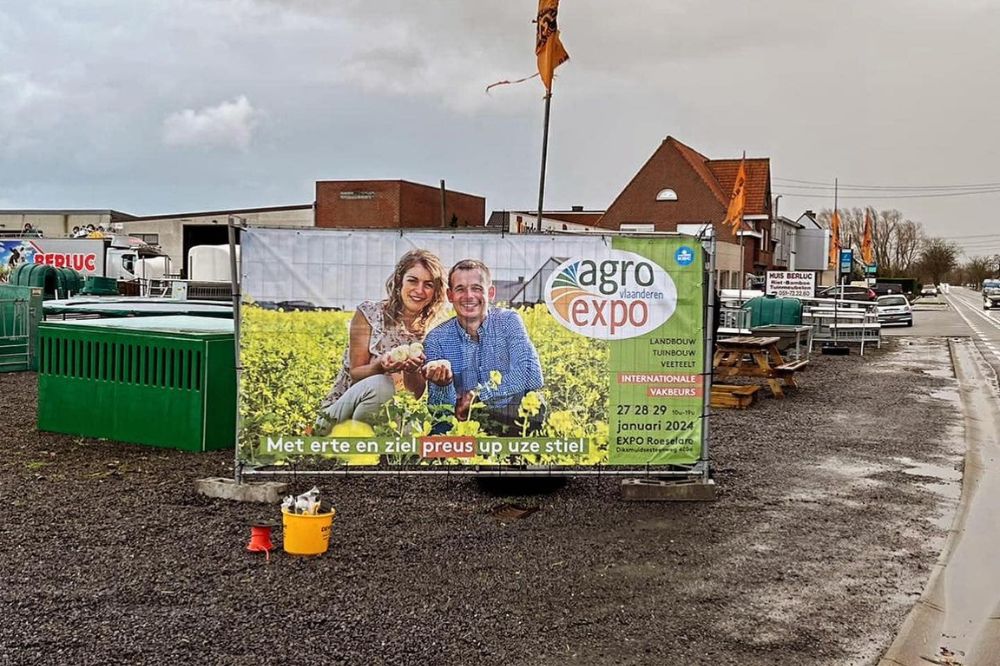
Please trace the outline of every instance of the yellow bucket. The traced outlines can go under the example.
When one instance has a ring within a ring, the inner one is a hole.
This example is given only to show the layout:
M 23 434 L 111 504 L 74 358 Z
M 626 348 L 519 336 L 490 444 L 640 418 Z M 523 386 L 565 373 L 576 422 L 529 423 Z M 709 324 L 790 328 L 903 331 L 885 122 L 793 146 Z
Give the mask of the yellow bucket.
M 296 555 L 319 555 L 327 552 L 335 509 L 327 513 L 313 515 L 289 513 L 283 510 L 283 548 L 286 553 Z

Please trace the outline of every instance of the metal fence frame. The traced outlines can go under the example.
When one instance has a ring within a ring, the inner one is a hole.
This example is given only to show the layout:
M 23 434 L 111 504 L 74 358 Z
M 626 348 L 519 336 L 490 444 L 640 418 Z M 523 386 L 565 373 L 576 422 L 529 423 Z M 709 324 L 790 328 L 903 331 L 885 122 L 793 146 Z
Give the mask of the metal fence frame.
M 278 469 L 249 468 L 241 458 L 239 436 L 242 428 L 240 411 L 241 383 L 243 369 L 240 352 L 241 276 L 237 271 L 235 259 L 237 230 L 243 231 L 250 227 L 243 218 L 231 215 L 228 221 L 231 264 L 231 290 L 233 306 L 236 383 L 236 426 L 234 454 L 234 480 L 241 484 L 248 477 L 332 476 L 421 476 L 496 477 L 557 477 L 561 478 L 592 477 L 697 478 L 707 482 L 711 475 L 709 452 L 709 433 L 714 341 L 713 312 L 717 296 L 714 280 L 716 238 L 709 227 L 697 240 L 706 252 L 706 261 L 703 267 L 705 296 L 703 300 L 703 399 L 701 437 L 701 453 L 698 460 L 690 465 L 596 466 L 584 468 L 545 466 L 503 466 L 475 467 L 458 465 L 440 466 L 409 466 L 399 465 L 390 469 L 377 469 L 345 465 L 335 469 L 299 469 L 291 464 Z M 679 234 L 610 233 L 606 234 L 653 238 Z M 284 230 L 296 230 L 291 227 L 280 227 Z M 257 228 L 269 228 L 264 226 L 253 225 Z
M 4 371 L 8 366 L 12 366 L 11 370 L 24 370 L 30 367 L 33 350 L 33 343 L 30 333 L 30 300 L 21 298 L 0 297 L 0 371 Z M 23 344 L 23 351 L 8 351 L 12 349 L 19 349 Z

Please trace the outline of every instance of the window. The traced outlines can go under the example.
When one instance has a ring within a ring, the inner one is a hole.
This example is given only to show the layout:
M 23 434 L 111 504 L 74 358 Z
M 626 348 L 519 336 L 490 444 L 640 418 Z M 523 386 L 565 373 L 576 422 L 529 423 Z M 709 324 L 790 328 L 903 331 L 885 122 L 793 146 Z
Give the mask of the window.
M 135 234 L 131 234 L 132 236 L 141 240 L 145 243 L 149 245 L 159 245 L 159 235 L 155 233 L 137 233 Z
M 666 188 L 659 191 L 656 196 L 656 201 L 677 201 L 678 199 L 677 193 L 674 190 L 669 188 Z
M 641 223 L 622 223 L 619 230 L 623 232 L 640 233 L 650 233 L 655 231 L 655 224 Z

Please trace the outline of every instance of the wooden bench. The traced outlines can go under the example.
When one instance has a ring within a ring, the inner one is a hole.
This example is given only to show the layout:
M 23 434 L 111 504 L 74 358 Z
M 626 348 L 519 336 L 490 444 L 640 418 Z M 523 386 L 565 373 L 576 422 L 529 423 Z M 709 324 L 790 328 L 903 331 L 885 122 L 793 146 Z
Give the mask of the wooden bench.
M 710 405 L 714 408 L 725 408 L 746 409 L 753 404 L 756 394 L 761 387 L 757 385 L 736 385 L 712 384 L 711 397 Z
M 775 372 L 780 373 L 792 373 L 801 369 L 810 363 L 807 359 L 785 363 L 774 368 Z

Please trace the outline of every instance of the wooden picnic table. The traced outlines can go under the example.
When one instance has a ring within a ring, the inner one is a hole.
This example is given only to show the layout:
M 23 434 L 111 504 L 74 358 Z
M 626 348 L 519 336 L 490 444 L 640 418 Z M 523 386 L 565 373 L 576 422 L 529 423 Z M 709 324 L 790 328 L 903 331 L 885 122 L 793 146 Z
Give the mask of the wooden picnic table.
M 716 377 L 723 378 L 738 376 L 747 377 L 765 378 L 775 398 L 784 398 L 783 387 L 797 387 L 793 374 L 807 365 L 809 361 L 804 359 L 786 363 L 777 346 L 781 338 L 776 336 L 736 336 L 717 340 L 713 362 Z

